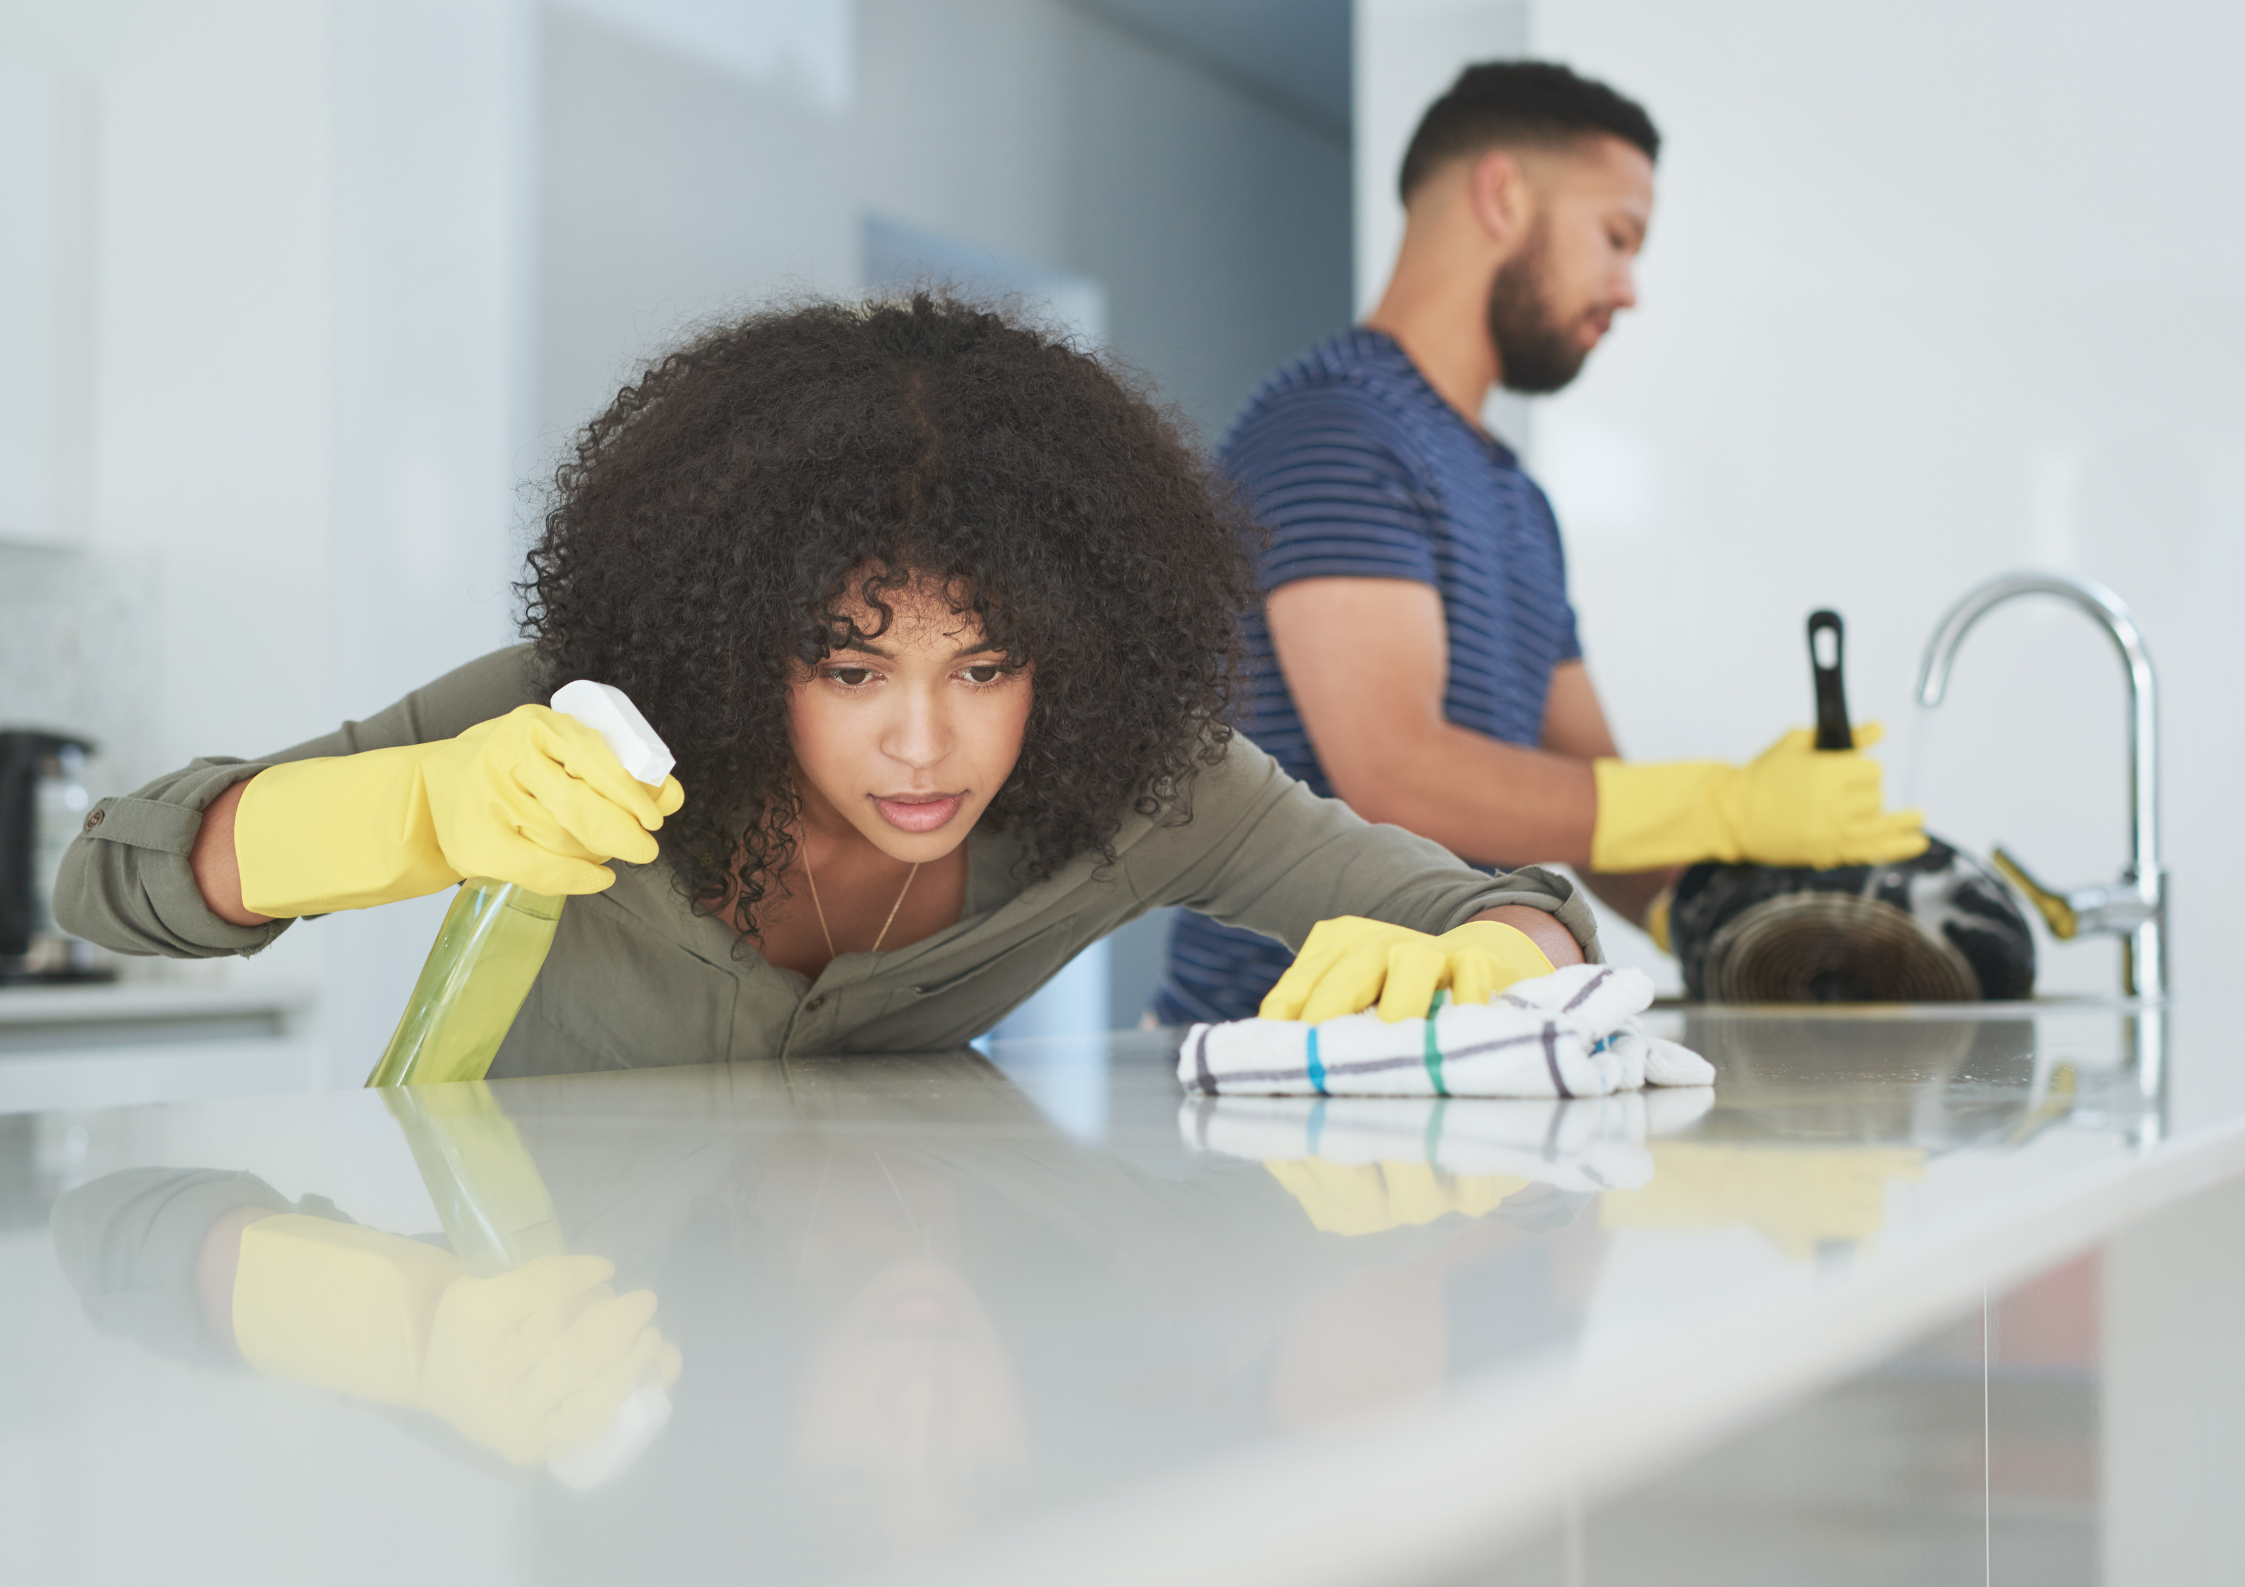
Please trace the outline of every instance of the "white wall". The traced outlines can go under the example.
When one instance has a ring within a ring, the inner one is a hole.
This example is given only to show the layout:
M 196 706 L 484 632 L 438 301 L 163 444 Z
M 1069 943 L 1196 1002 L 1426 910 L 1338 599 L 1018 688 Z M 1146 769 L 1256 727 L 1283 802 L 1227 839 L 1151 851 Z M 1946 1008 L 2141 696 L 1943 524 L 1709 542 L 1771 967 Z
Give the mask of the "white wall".
M 1530 0 L 1356 0 L 1353 11 L 1353 273 L 1355 306 L 1359 317 L 1372 311 L 1384 288 L 1402 239 L 1404 217 L 1397 191 L 1398 173 L 1411 136 L 1425 112 L 1468 64 L 1519 55 L 1528 49 Z
M 746 55 L 672 24 L 691 7 L 662 7 L 662 28 L 618 0 L 573 0 L 548 10 L 543 57 L 539 429 L 548 450 L 607 403 L 634 366 L 698 321 L 791 292 L 851 292 L 863 287 L 862 223 L 873 216 L 1009 261 L 1016 275 L 1052 272 L 1102 289 L 1108 346 L 1151 377 L 1205 437 L 1214 437 L 1262 375 L 1348 322 L 1348 140 L 1330 117 L 1245 88 L 1234 74 L 1092 6 L 1049 0 L 863 0 L 852 12 L 856 46 L 848 72 Z M 1047 1031 L 1135 1022 L 1159 965 L 1160 921 L 1117 934 L 1107 997 L 1096 973 L 1073 975 L 1032 1021 Z
M 1112 342 L 1212 430 L 1265 370 L 1346 321 L 1347 145 L 1341 128 L 1086 7 L 1049 0 L 806 0 L 713 7 L 690 0 L 78 0 L 0 0 L 0 60 L 68 83 L 90 109 L 92 141 L 86 503 L 53 548 L 0 544 L 0 722 L 72 727 L 102 741 L 101 791 L 125 790 L 200 753 L 257 754 L 321 732 L 513 637 L 512 580 L 537 490 L 569 433 L 686 323 L 786 291 L 858 288 L 861 220 L 873 213 L 1107 286 Z M 321 988 L 330 1078 L 355 1084 L 386 1037 L 443 908 L 441 897 L 314 923 L 251 963 L 153 967 L 169 974 L 308 982 Z
M 1536 405 L 1530 462 L 1558 504 L 1591 665 L 1629 754 L 1745 757 L 1812 711 L 1801 626 L 1809 609 L 1832 604 L 1849 620 L 1851 702 L 1859 719 L 1884 719 L 1895 791 L 1923 802 L 1933 828 L 1980 852 L 1999 840 L 2062 884 L 2111 879 L 2126 859 L 2121 670 L 2101 634 L 2065 609 L 2001 611 L 1966 643 L 1948 702 L 1918 734 L 1907 694 L 1920 649 L 1946 605 L 1979 579 L 2021 565 L 2068 569 L 2109 583 L 2137 610 L 2162 670 L 2177 988 L 2210 999 L 2245 945 L 2229 902 L 2245 884 L 2245 851 L 2230 813 L 2245 751 L 2228 683 L 2245 665 L 2245 627 L 2230 610 L 2245 573 L 2245 312 L 2232 283 L 2245 220 L 2223 196 L 2245 113 L 2231 77 L 2245 22 L 2227 7 L 1903 3 L 1867 9 L 1736 0 L 1682 7 L 1641 0 L 1537 0 L 1531 46 L 1642 99 L 1666 136 L 1641 298 L 1572 389 Z M 2114 943 L 2045 944 L 2043 988 L 2105 992 L 2118 985 Z M 1446 9 L 1436 0 L 1360 0 L 1360 15 Z
M 0 55 L 0 365 L 9 375 L 0 385 L 0 541 L 47 545 L 82 532 L 89 478 L 90 254 L 93 232 L 91 167 L 94 156 L 92 102 L 85 84 L 61 63 Z
M 2245 942 L 2233 903 L 2245 881 L 2235 795 L 2245 758 L 2232 681 L 2245 667 L 2245 386 L 2245 307 L 2233 285 L 2245 218 L 2225 197 L 2245 115 L 2232 70 L 2245 44 L 2245 13 L 2207 5 L 2099 6 L 1902 3 L 1866 10 L 1743 0 L 1681 8 L 1638 0 L 1546 0 L 1535 9 L 1535 47 L 1643 98 L 1667 137 L 1639 313 L 1625 319 L 1576 387 L 1542 406 L 1534 456 L 1568 529 L 1591 661 L 1630 753 L 1744 755 L 1810 711 L 1800 625 L 1812 606 L 1834 604 L 1850 621 L 1852 703 L 1895 735 L 1887 764 L 1909 781 L 1912 669 L 1941 611 L 1971 583 L 2014 566 L 2051 566 L 2101 579 L 2133 605 L 2162 669 L 2175 972 L 2185 1020 L 2178 1078 L 2185 1091 L 2231 1067 L 2191 1056 L 2192 1020 L 2226 987 Z M 1966 643 L 1948 703 L 1927 723 L 1915 788 L 1934 828 L 1979 851 L 2001 840 L 2052 880 L 2109 880 L 2126 859 L 2121 670 L 2101 634 L 2067 610 L 2021 608 L 1998 614 Z M 2113 942 L 2045 946 L 2043 987 L 2105 991 L 2118 984 Z
M 860 288 L 860 221 L 874 215 L 1107 287 L 1109 341 L 1208 433 L 1220 428 L 1263 373 L 1347 322 L 1348 141 L 1331 122 L 1248 92 L 1197 58 L 1061 0 L 864 0 L 852 9 L 850 70 L 755 60 L 647 17 L 619 0 L 571 0 L 548 9 L 544 51 L 540 426 L 549 447 L 603 406 L 634 365 L 694 322 L 790 291 L 845 292 Z
M 533 462 L 535 73 L 535 8 L 524 0 L 333 0 L 334 438 L 328 644 L 334 659 L 328 721 L 373 710 L 449 669 L 515 639 L 516 526 L 528 512 L 518 487 Z M 389 1036 L 450 898 L 443 895 L 385 909 L 332 916 L 300 931 L 326 954 L 324 1012 L 333 1082 L 360 1084 Z
M 95 132 L 90 507 L 73 541 L 54 551 L 0 551 L 0 717 L 80 728 L 105 742 L 102 791 L 121 790 L 200 753 L 258 754 L 325 730 L 510 637 L 508 530 L 525 436 L 527 10 L 510 0 L 203 0 L 192 6 L 0 2 L 0 54 L 69 72 L 91 98 Z M 303 927 L 251 964 L 206 967 L 213 974 L 310 982 L 323 987 L 332 1079 L 354 1084 L 378 1051 L 432 932 L 441 899 Z
M 1355 0 L 1353 15 L 1353 291 L 1357 316 L 1369 315 L 1384 292 L 1404 231 L 1404 214 L 1397 189 L 1398 174 L 1412 134 L 1426 110 L 1469 64 L 1526 53 L 1530 26 L 1530 0 Z M 1485 427 L 1518 450 L 1532 444 L 1533 402 L 1499 390 L 1489 396 L 1482 414 Z

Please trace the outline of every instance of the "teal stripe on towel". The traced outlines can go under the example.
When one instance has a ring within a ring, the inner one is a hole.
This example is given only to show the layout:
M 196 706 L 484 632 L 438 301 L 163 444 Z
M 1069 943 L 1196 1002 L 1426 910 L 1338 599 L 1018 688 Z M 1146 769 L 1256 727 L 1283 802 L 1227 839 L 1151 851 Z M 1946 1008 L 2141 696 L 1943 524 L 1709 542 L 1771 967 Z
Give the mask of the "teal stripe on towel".
M 1438 1097 L 1448 1097 L 1442 1069 L 1443 1059 L 1438 1042 L 1436 1022 L 1431 1013 L 1424 1023 L 1424 1064 L 1434 1091 Z
M 1326 1076 L 1319 1054 L 1318 1028 L 1313 1024 L 1307 1031 L 1307 1073 L 1313 1088 L 1321 1095 L 1328 1095 L 1325 1082 Z

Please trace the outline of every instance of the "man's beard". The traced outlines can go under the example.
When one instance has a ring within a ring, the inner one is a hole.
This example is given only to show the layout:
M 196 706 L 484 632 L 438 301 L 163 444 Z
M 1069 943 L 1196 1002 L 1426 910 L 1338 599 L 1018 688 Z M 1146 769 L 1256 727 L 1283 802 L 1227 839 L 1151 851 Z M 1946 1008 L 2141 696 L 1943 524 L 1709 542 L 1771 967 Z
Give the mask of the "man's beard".
M 1565 387 L 1580 371 L 1590 352 L 1558 320 L 1547 300 L 1545 287 L 1546 239 L 1540 222 L 1517 253 L 1498 267 L 1488 295 L 1487 326 L 1501 365 L 1503 389 L 1529 395 L 1553 393 Z

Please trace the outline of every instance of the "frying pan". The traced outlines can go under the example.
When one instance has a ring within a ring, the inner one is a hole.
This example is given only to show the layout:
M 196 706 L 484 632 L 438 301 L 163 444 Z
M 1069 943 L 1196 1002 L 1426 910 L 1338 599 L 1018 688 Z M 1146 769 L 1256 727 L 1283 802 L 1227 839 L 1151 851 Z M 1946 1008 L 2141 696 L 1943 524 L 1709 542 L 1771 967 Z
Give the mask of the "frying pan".
M 2024 998 L 2031 993 L 2035 969 L 2034 942 L 2025 918 L 2002 879 L 1985 862 L 1934 836 L 1921 856 L 1893 864 L 1822 869 L 1714 864 L 1693 865 L 1676 883 L 1670 918 L 1671 942 L 1683 968 L 1687 998 L 1715 1002 L 1957 1002 Z M 1820 609 L 1807 620 L 1820 751 L 1853 747 L 1842 674 L 1844 626 L 1837 613 Z

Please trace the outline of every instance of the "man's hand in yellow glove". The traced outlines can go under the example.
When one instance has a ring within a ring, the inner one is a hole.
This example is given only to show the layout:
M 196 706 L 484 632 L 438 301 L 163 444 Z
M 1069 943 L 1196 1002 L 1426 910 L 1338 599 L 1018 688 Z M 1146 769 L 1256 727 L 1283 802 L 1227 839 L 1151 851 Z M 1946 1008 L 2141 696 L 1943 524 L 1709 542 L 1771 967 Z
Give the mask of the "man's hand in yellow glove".
M 675 777 L 651 788 L 626 773 L 597 731 L 542 705 L 525 705 L 449 740 L 273 766 L 250 781 L 233 820 L 243 906 L 263 916 L 284 917 L 375 905 L 434 892 L 468 877 L 491 877 L 549 895 L 593 893 L 613 884 L 608 858 L 650 864 L 660 852 L 652 834 L 684 801 Z
M 1522 931 L 1493 921 L 1473 921 L 1437 936 L 1359 917 L 1345 916 L 1318 922 L 1293 964 L 1264 998 L 1259 1017 L 1317 1022 L 1377 1007 L 1383 1021 L 1427 1017 L 1437 991 L 1447 989 L 1455 1003 L 1484 1003 L 1513 982 L 1554 972 L 1552 962 Z
M 1856 729 L 1856 750 L 1817 751 L 1810 730 L 1792 732 L 1746 767 L 1707 762 L 1636 764 L 1603 758 L 1593 763 L 1598 804 L 1591 863 L 1598 872 L 1637 872 L 1708 861 L 1822 868 L 1861 864 L 1885 864 L 1913 857 L 1926 848 L 1920 811 L 1885 811 L 1880 765 L 1857 752 L 1880 736 L 1876 724 Z

